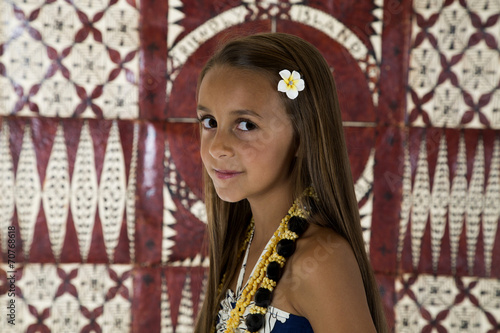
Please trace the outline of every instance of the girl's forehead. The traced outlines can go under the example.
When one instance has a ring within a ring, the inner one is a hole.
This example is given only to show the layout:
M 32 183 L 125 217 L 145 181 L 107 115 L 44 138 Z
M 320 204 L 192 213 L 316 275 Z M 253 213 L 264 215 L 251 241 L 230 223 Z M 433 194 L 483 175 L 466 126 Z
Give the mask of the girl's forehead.
M 200 104 L 207 106 L 206 103 L 218 103 L 243 102 L 252 104 L 265 103 L 274 103 L 274 100 L 279 100 L 277 88 L 273 86 L 266 76 L 256 71 L 248 70 L 224 66 L 226 67 L 214 67 L 208 71 L 201 82 L 198 94 L 198 100 Z
M 204 80 L 208 77 L 222 77 L 233 80 L 235 82 L 244 78 L 248 78 L 253 80 L 264 81 L 268 81 L 270 84 L 269 76 L 265 74 L 264 70 L 257 70 L 246 68 L 238 67 L 227 65 L 216 65 L 208 70 L 204 78 Z

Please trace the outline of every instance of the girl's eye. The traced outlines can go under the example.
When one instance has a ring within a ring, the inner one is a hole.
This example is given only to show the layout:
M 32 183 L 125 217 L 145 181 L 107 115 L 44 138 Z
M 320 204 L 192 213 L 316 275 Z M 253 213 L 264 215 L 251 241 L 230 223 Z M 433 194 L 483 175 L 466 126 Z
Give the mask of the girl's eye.
M 211 117 L 204 117 L 200 119 L 200 123 L 201 123 L 204 129 L 210 129 L 215 128 L 217 127 L 217 123 L 215 119 Z
M 242 120 L 238 122 L 238 123 L 237 129 L 244 131 L 250 131 L 256 129 L 257 127 L 255 124 L 249 121 L 243 120 Z

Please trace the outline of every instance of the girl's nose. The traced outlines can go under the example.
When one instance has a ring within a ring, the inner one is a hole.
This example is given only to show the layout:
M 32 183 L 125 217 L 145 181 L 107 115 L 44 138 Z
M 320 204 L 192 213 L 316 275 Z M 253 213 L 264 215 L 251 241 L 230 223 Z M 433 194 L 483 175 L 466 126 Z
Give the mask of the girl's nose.
M 212 157 L 216 159 L 225 158 L 230 157 L 234 155 L 234 151 L 231 144 L 231 140 L 230 135 L 223 132 L 225 131 L 218 130 L 215 135 L 211 141 L 209 148 L 209 152 Z

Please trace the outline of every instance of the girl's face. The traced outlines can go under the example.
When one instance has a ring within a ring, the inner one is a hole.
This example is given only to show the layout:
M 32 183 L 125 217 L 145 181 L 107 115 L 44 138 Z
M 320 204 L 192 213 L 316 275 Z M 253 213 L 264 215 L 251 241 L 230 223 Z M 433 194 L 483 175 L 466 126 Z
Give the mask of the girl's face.
M 252 203 L 252 200 L 263 200 L 272 203 L 274 199 L 291 197 L 292 183 L 289 173 L 291 163 L 295 153 L 293 126 L 277 91 L 263 75 L 257 72 L 239 69 L 228 66 L 216 66 L 207 72 L 199 87 L 197 112 L 201 123 L 201 157 L 207 171 L 213 182 L 218 195 L 223 201 L 236 202 L 246 198 Z

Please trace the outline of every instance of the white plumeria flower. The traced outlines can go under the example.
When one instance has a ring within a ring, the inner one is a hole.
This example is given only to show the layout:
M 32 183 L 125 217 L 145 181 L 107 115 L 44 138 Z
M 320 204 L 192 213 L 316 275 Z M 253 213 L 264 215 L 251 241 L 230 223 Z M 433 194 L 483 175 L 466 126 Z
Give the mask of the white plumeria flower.
M 291 72 L 285 69 L 279 72 L 279 73 L 282 78 L 278 84 L 278 91 L 286 93 L 287 97 L 291 99 L 295 99 L 298 95 L 299 91 L 301 91 L 305 88 L 305 84 L 303 79 L 301 79 L 300 74 L 296 71 Z

